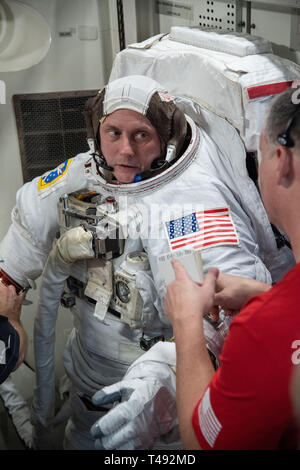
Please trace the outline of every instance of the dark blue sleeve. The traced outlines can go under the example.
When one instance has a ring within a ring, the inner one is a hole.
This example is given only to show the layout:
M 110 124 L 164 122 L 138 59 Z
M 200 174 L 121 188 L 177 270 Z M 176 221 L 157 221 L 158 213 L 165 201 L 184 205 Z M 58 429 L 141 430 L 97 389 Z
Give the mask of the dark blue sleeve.
M 4 382 L 7 378 L 14 368 L 18 360 L 20 343 L 19 336 L 17 332 L 8 321 L 7 317 L 0 315 L 0 384 Z

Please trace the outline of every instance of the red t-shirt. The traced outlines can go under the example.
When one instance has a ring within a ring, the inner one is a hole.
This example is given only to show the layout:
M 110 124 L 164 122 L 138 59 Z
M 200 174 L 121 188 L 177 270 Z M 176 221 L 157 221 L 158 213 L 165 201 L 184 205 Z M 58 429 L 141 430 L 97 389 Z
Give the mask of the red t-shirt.
M 290 394 L 291 378 L 296 358 L 300 356 L 299 352 L 300 336 L 300 263 L 268 292 L 249 301 L 233 321 L 220 358 L 221 364 L 193 413 L 193 426 L 200 445 L 202 449 L 283 449 L 296 448 L 298 437 Z

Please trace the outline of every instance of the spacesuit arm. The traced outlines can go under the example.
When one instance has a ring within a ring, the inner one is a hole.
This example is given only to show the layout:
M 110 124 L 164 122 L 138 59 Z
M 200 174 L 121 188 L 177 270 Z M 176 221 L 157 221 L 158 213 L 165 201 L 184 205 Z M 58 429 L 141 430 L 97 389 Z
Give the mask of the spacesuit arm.
M 18 191 L 16 197 L 16 203 L 11 216 L 12 222 L 7 233 L 0 244 L 0 268 L 21 286 L 26 287 L 31 283 L 27 280 L 35 279 L 41 274 L 49 253 L 52 247 L 52 243 L 58 230 L 58 216 L 57 203 L 62 195 L 85 187 L 86 181 L 83 167 L 83 163 L 89 158 L 89 154 L 81 154 L 71 159 L 67 160 L 62 165 L 40 177 L 36 178 L 22 186 Z

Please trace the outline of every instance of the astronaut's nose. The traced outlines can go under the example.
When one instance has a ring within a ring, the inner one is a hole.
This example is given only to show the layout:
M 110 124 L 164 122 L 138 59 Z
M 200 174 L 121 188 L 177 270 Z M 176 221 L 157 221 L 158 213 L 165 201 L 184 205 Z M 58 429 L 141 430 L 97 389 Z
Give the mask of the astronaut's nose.
M 122 156 L 125 156 L 130 158 L 134 156 L 134 151 L 133 146 L 130 140 L 127 136 L 123 136 L 121 140 L 121 144 L 120 153 Z

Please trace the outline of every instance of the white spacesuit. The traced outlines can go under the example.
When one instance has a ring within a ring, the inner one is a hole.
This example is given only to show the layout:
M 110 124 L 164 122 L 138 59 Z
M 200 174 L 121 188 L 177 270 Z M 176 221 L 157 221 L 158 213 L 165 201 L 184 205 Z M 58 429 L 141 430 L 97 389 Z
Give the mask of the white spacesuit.
M 107 396 L 116 392 L 112 397 L 130 398 L 136 412 L 134 417 L 122 413 L 121 404 L 111 411 L 94 428 L 94 435 L 107 434 L 106 438 L 99 443 L 99 447 L 128 449 L 135 448 L 179 448 L 175 395 L 175 376 L 172 370 L 175 360 L 173 344 L 168 342 L 173 333 L 162 307 L 165 286 L 159 277 L 157 257 L 187 244 L 201 251 L 204 271 L 214 265 L 224 272 L 252 277 L 264 282 L 278 281 L 294 262 L 293 256 L 286 247 L 279 250 L 255 185 L 247 174 L 243 148 L 236 132 L 230 125 L 216 117 L 215 124 L 225 142 L 230 142 L 230 151 L 222 151 L 206 132 L 187 116 L 188 131 L 179 156 L 173 141 L 168 143 L 166 157 L 168 162 L 130 184 L 120 184 L 110 179 L 111 169 L 89 152 L 66 161 L 56 169 L 25 185 L 17 192 L 17 205 L 13 212 L 13 222 L 0 248 L 1 269 L 20 285 L 25 286 L 41 273 L 60 225 L 61 238 L 55 243 L 44 270 L 35 329 L 35 349 L 37 380 L 37 393 L 34 404 L 34 420 L 39 434 L 51 424 L 54 406 L 54 341 L 57 310 L 66 278 L 68 286 L 64 295 L 66 304 L 71 306 L 75 325 L 67 344 L 64 359 L 67 374 L 72 384 L 71 397 L 72 414 L 66 429 L 65 445 L 67 449 L 91 449 L 95 446 L 89 429 L 106 410 L 94 406 L 90 398 L 104 386 L 108 386 L 121 380 L 129 366 L 148 348 L 163 338 L 166 342 L 160 342 L 149 351 L 150 359 L 140 359 L 129 369 L 123 382 L 101 392 L 96 401 L 104 408 Z M 126 77 L 110 83 L 105 90 L 103 115 L 108 115 L 117 109 L 132 109 L 146 115 L 150 99 L 158 90 L 162 101 L 174 101 L 161 86 L 148 77 Z M 225 318 L 218 330 L 207 324 L 206 331 L 209 349 L 216 357 L 220 353 L 227 327 Z M 196 105 L 183 103 L 178 99 L 178 105 L 200 117 L 201 111 Z M 104 244 L 100 242 L 115 230 L 115 235 Z M 118 434 L 111 439 L 114 428 L 121 428 Z M 201 232 L 202 222 L 210 228 Z M 57 212 L 57 204 L 60 199 L 60 218 Z M 207 220 L 216 210 L 217 217 Z M 82 235 L 87 231 L 93 232 L 93 236 Z M 99 253 L 98 258 L 92 258 L 95 251 Z M 72 254 L 72 245 L 79 247 Z M 227 212 L 224 221 L 221 211 Z

